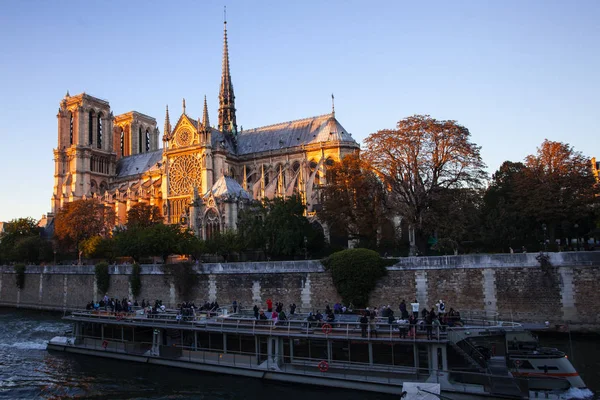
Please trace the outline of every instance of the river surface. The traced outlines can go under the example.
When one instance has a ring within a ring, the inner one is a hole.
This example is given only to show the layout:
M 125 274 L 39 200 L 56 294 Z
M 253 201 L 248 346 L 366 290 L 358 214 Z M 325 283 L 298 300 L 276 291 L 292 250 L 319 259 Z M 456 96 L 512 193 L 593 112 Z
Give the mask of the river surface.
M 61 321 L 60 314 L 54 313 L 0 308 L 0 399 L 61 399 L 74 398 L 97 399 L 196 399 L 211 400 L 246 399 L 300 400 L 337 399 L 351 400 L 398 399 L 394 396 L 295 384 L 275 383 L 256 379 L 222 375 L 78 355 L 45 351 L 46 342 L 53 337 L 64 333 L 71 326 Z M 588 386 L 596 393 L 600 393 L 600 336 L 573 336 L 570 344 L 567 335 L 547 335 L 540 338 L 543 345 L 559 348 L 567 353 Z

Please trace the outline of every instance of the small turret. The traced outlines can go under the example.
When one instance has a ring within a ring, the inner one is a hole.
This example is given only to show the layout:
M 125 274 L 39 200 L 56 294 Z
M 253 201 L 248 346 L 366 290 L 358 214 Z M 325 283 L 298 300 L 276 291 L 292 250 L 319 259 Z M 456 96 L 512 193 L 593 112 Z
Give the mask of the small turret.
M 203 115 L 202 124 L 205 129 L 210 129 L 209 118 L 208 112 L 206 95 L 205 94 L 204 99 Z
M 163 141 L 165 141 L 169 139 L 171 132 L 171 127 L 169 115 L 168 104 L 166 107 L 166 112 L 164 128 L 163 137 Z

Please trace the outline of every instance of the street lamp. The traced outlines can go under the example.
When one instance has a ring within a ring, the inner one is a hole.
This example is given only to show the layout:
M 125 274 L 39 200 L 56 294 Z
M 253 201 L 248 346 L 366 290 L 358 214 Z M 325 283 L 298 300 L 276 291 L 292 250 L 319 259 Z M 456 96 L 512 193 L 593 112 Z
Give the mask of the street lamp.
M 304 248 L 305 256 L 305 260 L 307 260 L 307 238 L 308 237 L 304 236 Z
M 544 224 L 542 224 L 543 233 L 544 247 L 544 251 L 547 252 L 547 242 L 548 244 L 547 235 L 547 226 L 544 222 Z

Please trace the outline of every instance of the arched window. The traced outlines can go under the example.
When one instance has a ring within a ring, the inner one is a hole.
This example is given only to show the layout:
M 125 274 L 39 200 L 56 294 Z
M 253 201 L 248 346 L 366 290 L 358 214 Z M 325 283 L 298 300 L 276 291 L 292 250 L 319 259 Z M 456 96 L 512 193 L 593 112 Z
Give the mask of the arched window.
M 102 147 L 103 132 L 102 131 L 102 113 L 99 113 L 97 117 L 97 148 L 101 149 Z
M 125 137 L 124 130 L 125 129 L 121 128 L 120 135 L 120 149 L 121 155 L 122 157 L 126 154 L 124 154 L 125 146 Z
M 142 143 L 143 143 L 142 138 L 142 129 L 140 126 L 138 133 L 138 153 L 142 153 L 142 148 L 143 150 Z
M 74 114 L 70 113 L 70 129 L 69 127 L 70 135 L 70 145 L 73 145 L 74 137 L 74 124 L 73 115 Z
M 217 212 L 213 209 L 209 209 L 205 217 L 206 240 L 213 238 L 220 232 L 220 228 L 219 219 Z
M 88 114 L 88 145 L 90 145 L 91 146 L 93 142 L 93 118 L 94 118 L 92 109 L 90 110 Z
M 149 152 L 150 150 L 150 134 L 149 129 L 146 129 L 145 138 L 145 144 L 146 152 Z

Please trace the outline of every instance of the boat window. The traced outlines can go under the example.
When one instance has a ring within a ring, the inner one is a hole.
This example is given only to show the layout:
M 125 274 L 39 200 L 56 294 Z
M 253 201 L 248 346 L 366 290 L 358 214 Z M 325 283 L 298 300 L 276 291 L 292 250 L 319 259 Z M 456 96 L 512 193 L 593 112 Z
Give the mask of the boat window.
M 284 362 L 290 362 L 290 339 L 285 338 L 284 340 L 283 338 L 283 348 Z
M 197 345 L 198 349 L 209 349 L 209 334 L 206 332 L 197 331 Z
M 372 345 L 373 359 L 373 363 L 376 364 L 393 365 L 393 345 L 390 343 L 373 343 Z
M 241 341 L 240 335 L 230 334 L 226 334 L 227 340 L 227 352 L 230 353 L 239 353 L 241 350 L 241 345 L 240 341 Z
M 513 364 L 513 368 L 522 369 L 535 369 L 531 363 L 527 360 L 514 360 L 512 362 Z
M 222 351 L 223 349 L 223 334 L 221 333 L 212 333 L 210 334 L 209 335 L 209 348 L 212 350 L 217 350 Z
M 419 368 L 422 369 L 428 369 L 429 367 L 429 350 L 427 346 L 428 345 L 418 345 L 418 352 Z
M 193 331 L 183 330 L 182 333 L 182 344 L 186 349 L 190 349 L 193 350 L 194 346 L 194 333 Z
M 559 370 L 559 368 L 555 366 L 541 366 L 537 368 L 540 370 L 548 371 L 553 370 Z
M 245 354 L 255 354 L 256 352 L 256 346 L 255 337 L 253 336 L 242 335 L 240 340 L 240 344 L 241 352 Z
M 413 345 L 399 344 L 393 344 L 393 364 L 399 366 L 414 366 L 414 356 Z
M 346 362 L 350 361 L 349 356 L 350 356 L 349 351 L 349 345 L 348 341 L 334 341 L 331 345 L 332 356 L 332 360 L 342 362 Z
M 326 360 L 328 359 L 327 344 L 327 340 L 310 340 L 310 357 L 314 359 Z
M 295 359 L 296 358 L 308 358 L 310 357 L 309 348 L 309 341 L 306 339 L 295 339 L 293 343 L 294 343 L 293 354 Z
M 359 341 L 350 341 L 350 361 L 353 362 L 365 363 L 369 363 L 369 351 L 367 342 Z

